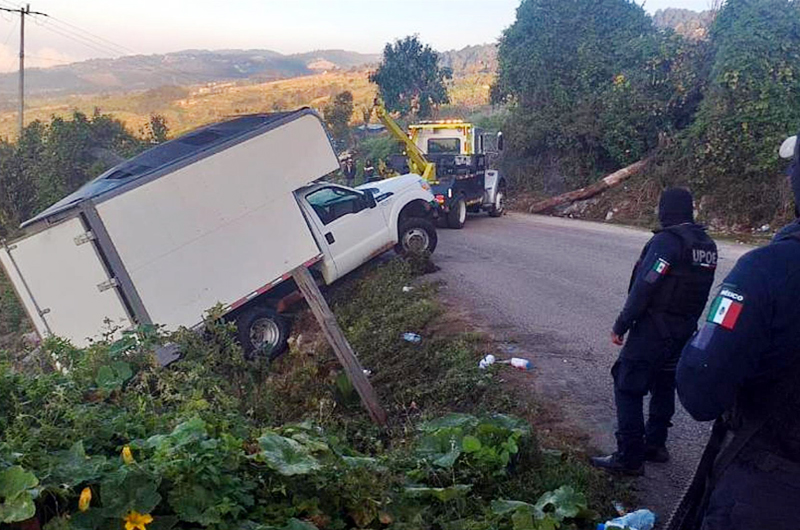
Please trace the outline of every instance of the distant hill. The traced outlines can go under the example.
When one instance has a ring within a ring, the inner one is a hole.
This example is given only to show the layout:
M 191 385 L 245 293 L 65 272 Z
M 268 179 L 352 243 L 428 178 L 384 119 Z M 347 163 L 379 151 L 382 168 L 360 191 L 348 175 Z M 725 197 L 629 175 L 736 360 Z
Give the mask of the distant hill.
M 496 44 L 485 44 L 468 46 L 460 50 L 452 50 L 439 53 L 441 65 L 452 68 L 456 75 L 465 75 L 483 73 L 488 73 L 495 74 L 497 67 L 497 49 Z
M 31 96 L 51 96 L 105 92 L 123 92 L 151 89 L 167 85 L 184 86 L 215 82 L 249 79 L 260 82 L 290 78 L 333 70 L 343 70 L 378 62 L 381 56 L 338 50 L 319 50 L 301 54 L 285 55 L 269 50 L 187 50 L 166 54 L 129 56 L 112 59 L 96 59 L 44 69 L 34 68 L 26 70 L 26 95 Z M 17 73 L 0 74 L 0 96 L 14 96 L 17 90 Z
M 656 27 L 673 29 L 677 33 L 689 39 L 697 40 L 705 38 L 708 33 L 708 29 L 713 21 L 715 15 L 715 11 L 709 11 L 697 12 L 686 9 L 674 8 L 666 8 L 668 9 L 658 10 L 653 17 L 653 22 Z

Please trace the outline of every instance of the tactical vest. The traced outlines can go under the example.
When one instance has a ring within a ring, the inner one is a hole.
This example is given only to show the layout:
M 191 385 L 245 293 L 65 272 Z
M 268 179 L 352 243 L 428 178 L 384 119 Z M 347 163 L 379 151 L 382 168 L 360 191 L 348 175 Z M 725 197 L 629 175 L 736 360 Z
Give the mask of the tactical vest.
M 700 317 L 707 301 L 709 292 L 713 284 L 717 261 L 717 247 L 713 241 L 700 226 L 693 224 L 683 224 L 666 228 L 661 231 L 678 238 L 681 243 L 681 256 L 677 263 L 671 264 L 669 272 L 662 280 L 662 284 L 654 294 L 650 310 L 656 313 L 664 313 L 696 319 Z

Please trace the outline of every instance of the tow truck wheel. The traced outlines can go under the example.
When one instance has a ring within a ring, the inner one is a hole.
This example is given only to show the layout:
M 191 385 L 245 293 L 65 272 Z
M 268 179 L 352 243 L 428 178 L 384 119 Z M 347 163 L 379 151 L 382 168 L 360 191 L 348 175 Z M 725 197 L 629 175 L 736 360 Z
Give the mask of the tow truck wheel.
M 501 187 L 497 192 L 495 198 L 494 204 L 490 207 L 489 212 L 490 217 L 501 217 L 505 212 L 505 189 Z
M 467 206 L 463 197 L 459 197 L 456 203 L 447 215 L 447 223 L 449 228 L 456 229 L 462 229 L 465 223 L 467 216 Z
M 258 356 L 268 356 L 270 360 L 274 360 L 286 350 L 291 327 L 289 321 L 272 308 L 261 305 L 255 305 L 241 312 L 236 318 L 238 340 L 244 352 L 246 358 L 252 359 Z
M 423 218 L 410 217 L 400 222 L 399 233 L 399 241 L 395 248 L 396 252 L 402 255 L 426 253 L 433 253 L 438 243 L 438 238 L 435 227 L 431 221 Z

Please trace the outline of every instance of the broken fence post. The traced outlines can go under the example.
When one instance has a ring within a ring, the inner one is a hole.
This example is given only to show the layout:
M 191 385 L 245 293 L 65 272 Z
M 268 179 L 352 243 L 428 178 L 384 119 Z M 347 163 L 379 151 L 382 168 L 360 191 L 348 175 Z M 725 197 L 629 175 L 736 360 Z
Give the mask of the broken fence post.
M 334 315 L 324 298 L 311 274 L 306 267 L 301 266 L 292 271 L 292 275 L 343 368 L 348 378 L 358 393 L 372 420 L 377 424 L 383 427 L 386 423 L 386 414 L 379 403 L 373 387 L 364 372 L 363 368 L 338 324 Z

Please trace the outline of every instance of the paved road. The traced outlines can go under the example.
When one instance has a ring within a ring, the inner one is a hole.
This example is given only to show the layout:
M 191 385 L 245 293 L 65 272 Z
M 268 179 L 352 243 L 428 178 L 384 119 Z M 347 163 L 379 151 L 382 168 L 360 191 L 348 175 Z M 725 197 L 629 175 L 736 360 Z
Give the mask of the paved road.
M 435 262 L 443 269 L 438 274 L 445 282 L 445 293 L 485 323 L 499 341 L 513 344 L 535 367 L 529 381 L 538 394 L 555 402 L 569 425 L 579 427 L 589 435 L 594 450 L 614 451 L 615 418 L 610 370 L 618 352 L 609 339 L 611 325 L 624 302 L 631 268 L 651 234 L 646 231 L 612 225 L 521 214 L 511 214 L 499 219 L 477 216 L 470 219 L 463 230 L 440 230 Z M 648 465 L 646 475 L 638 484 L 643 502 L 659 514 L 667 516 L 691 474 L 710 430 L 710 425 L 696 423 L 679 407 L 668 444 L 674 459 L 669 465 Z M 721 281 L 739 257 L 750 248 L 741 245 L 721 243 L 717 284 Z

